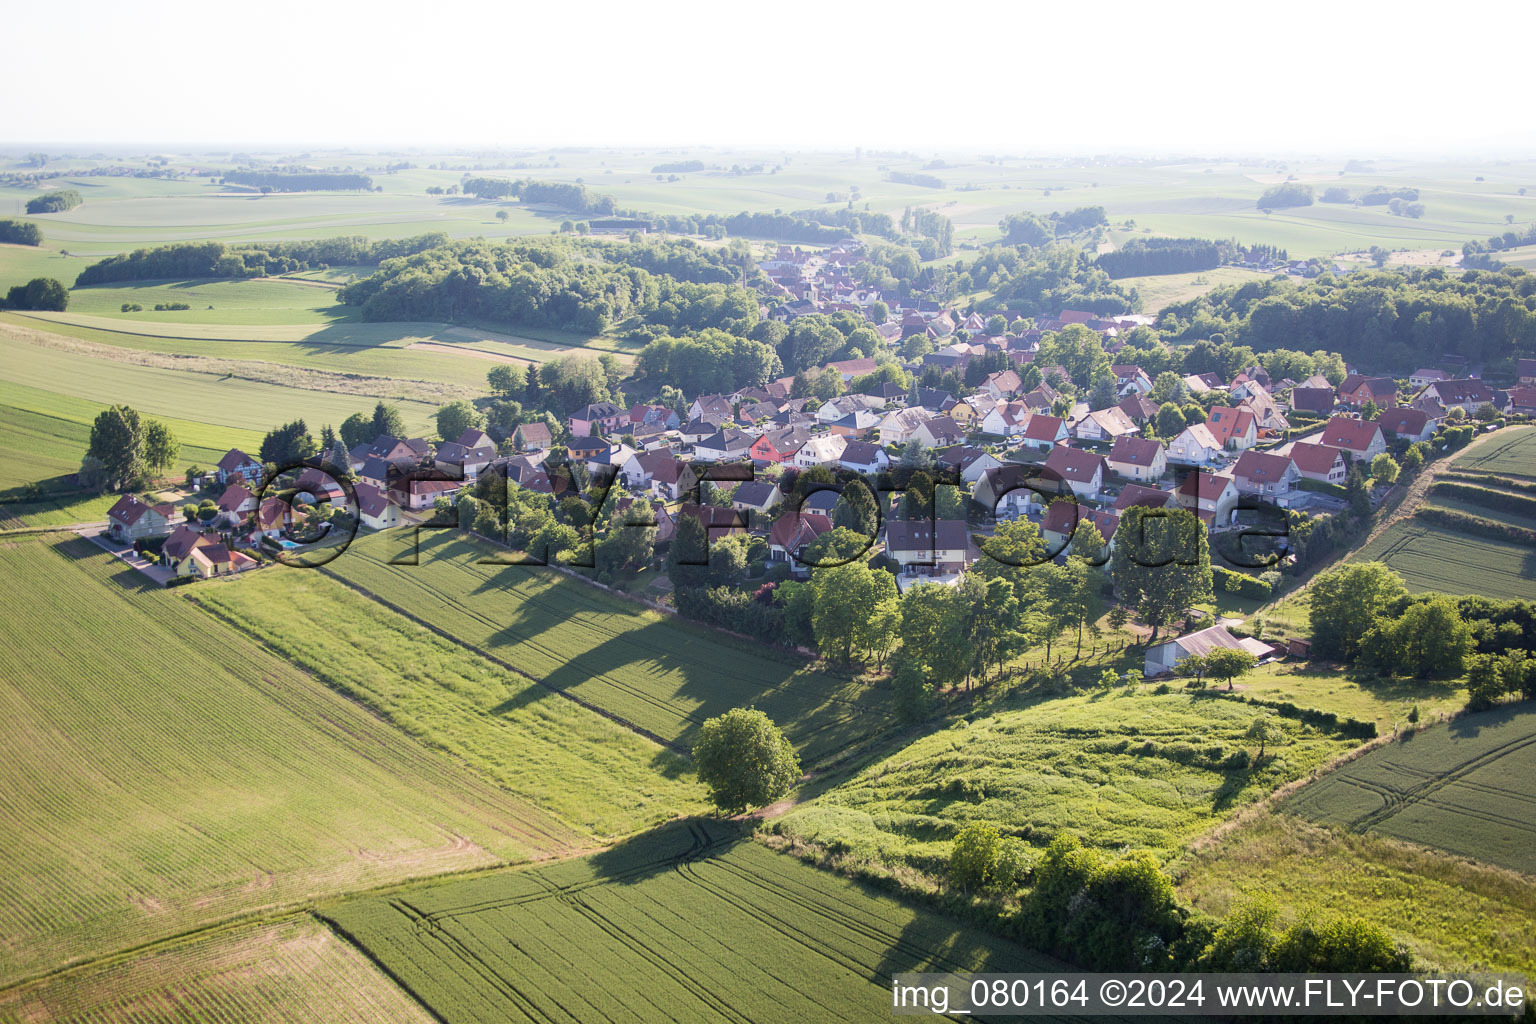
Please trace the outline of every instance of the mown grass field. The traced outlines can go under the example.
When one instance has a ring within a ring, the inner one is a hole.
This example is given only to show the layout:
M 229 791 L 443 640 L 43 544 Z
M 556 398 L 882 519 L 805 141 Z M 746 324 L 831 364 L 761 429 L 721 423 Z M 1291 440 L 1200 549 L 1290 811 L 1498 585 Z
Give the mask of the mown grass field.
M 1251 696 L 1267 701 L 1290 702 L 1300 706 L 1377 724 L 1379 731 L 1384 733 L 1406 724 L 1412 709 L 1418 708 L 1421 716 L 1428 717 L 1455 712 L 1465 705 L 1466 693 L 1462 680 L 1423 680 L 1408 678 L 1379 679 L 1316 663 L 1287 660 L 1258 667 L 1242 679 L 1239 689 Z
M 196 610 L 173 593 L 143 588 L 138 573 L 78 537 L 30 535 L 1 539 L 0 656 L 7 667 L 0 688 L 0 855 L 0 986 L 261 908 L 446 871 L 546 856 L 577 844 L 581 832 L 476 776 L 329 689 L 259 644 Z
M 322 284 L 293 280 L 267 278 L 250 280 L 195 280 L 132 282 L 71 289 L 69 312 L 117 317 L 128 323 L 180 323 L 259 325 L 268 324 L 324 324 L 347 317 L 355 311 L 337 303 L 336 289 Z M 186 303 L 189 310 L 154 310 L 156 304 Z M 122 312 L 123 303 L 142 305 L 142 311 Z
M 1532 599 L 1536 594 L 1536 551 L 1517 545 L 1474 536 L 1406 516 L 1394 523 L 1378 537 L 1357 551 L 1351 561 L 1382 561 L 1400 574 L 1411 592 L 1437 591 L 1454 594 L 1475 594 L 1504 599 Z
M 406 733 L 446 753 L 509 792 L 552 814 L 584 834 L 584 843 L 606 842 L 679 814 L 703 811 L 703 793 L 685 759 L 617 724 L 492 663 L 371 600 L 320 572 L 279 568 L 221 586 L 196 588 L 195 602 L 376 713 Z
M 1103 695 L 1066 697 L 1014 707 L 945 728 L 918 739 L 777 820 L 778 832 L 848 857 L 941 872 L 956 831 L 971 821 L 988 821 L 1040 848 L 1061 832 L 1075 833 L 1086 843 L 1109 849 L 1146 848 L 1167 854 L 1240 807 L 1309 772 L 1356 743 L 1285 719 L 1291 737 L 1252 768 L 1227 761 L 1241 750 L 1257 754 L 1257 744 L 1241 737 L 1262 709 L 1224 698 L 1173 693 L 1158 696 L 1145 689 L 1131 696 L 1120 689 Z
M 507 555 L 453 531 L 422 531 L 418 565 L 389 565 L 390 561 L 409 551 L 411 530 L 361 538 L 324 570 L 544 683 L 686 749 L 702 721 L 732 708 L 755 705 L 783 728 L 808 764 L 847 751 L 891 725 L 889 694 L 811 669 L 806 662 L 653 612 L 569 578 L 552 568 L 478 563 L 481 559 Z
M 13 1024 L 45 1020 L 62 1024 L 180 1024 L 191 1020 L 231 1024 L 314 1024 L 318 1021 L 357 1024 L 430 1024 L 432 1017 L 357 950 L 307 914 L 277 922 L 243 925 L 147 952 L 129 959 L 84 967 L 37 984 L 0 993 L 0 1023 Z
M 1448 851 L 1536 875 L 1536 800 L 1529 783 L 1536 774 L 1536 711 L 1518 705 L 1460 718 L 1450 723 L 1432 727 L 1372 751 L 1301 789 L 1284 803 L 1286 811 L 1356 832 L 1370 832 Z
M 891 976 L 902 971 L 1051 971 L 1056 962 L 743 840 L 731 840 L 729 825 L 697 820 L 659 830 L 603 853 L 527 871 L 507 871 L 444 885 L 427 885 L 323 908 L 320 912 L 395 976 L 440 1019 L 455 1024 L 503 1021 L 867 1020 L 891 1013 Z
M 1536 478 L 1536 428 L 1516 428 L 1501 432 L 1496 440 L 1479 448 L 1476 452 L 1463 455 L 1455 460 L 1452 468 L 1464 470 Z
M 241 433 L 263 432 L 294 418 L 304 418 L 314 432 L 327 423 L 337 426 L 354 412 L 372 413 L 373 397 L 312 390 L 239 378 L 92 358 L 86 354 L 30 342 L 15 332 L 0 329 L 0 360 L 4 360 L 4 385 L 16 385 L 105 406 L 115 403 L 129 404 L 145 415 L 191 421 Z M 429 432 L 436 407 L 424 402 L 395 400 L 396 395 L 380 394 L 398 406 L 407 429 L 414 434 Z M 239 441 L 208 445 L 225 449 Z
M 1360 834 L 1315 824 L 1288 813 L 1261 816 L 1184 858 L 1176 870 L 1179 892 L 1201 911 L 1222 916 L 1243 897 L 1258 893 L 1274 894 L 1288 922 L 1310 916 L 1324 920 L 1343 914 L 1376 922 L 1412 949 L 1421 964 L 1447 969 L 1482 969 L 1520 972 L 1536 978 L 1536 887 L 1527 876 L 1369 833 Z

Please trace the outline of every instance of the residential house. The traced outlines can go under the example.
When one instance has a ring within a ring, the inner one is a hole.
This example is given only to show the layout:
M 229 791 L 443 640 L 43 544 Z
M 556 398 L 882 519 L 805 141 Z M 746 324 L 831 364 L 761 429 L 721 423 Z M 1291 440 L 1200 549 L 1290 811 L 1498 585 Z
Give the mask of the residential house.
M 1160 406 L 1143 395 L 1135 394 L 1127 396 L 1118 403 L 1118 407 L 1135 423 L 1140 426 L 1144 426 L 1149 421 L 1155 418 Z
M 600 435 L 580 435 L 571 437 L 565 447 L 568 461 L 573 462 L 584 462 L 598 454 L 613 448 L 614 442 Z
M 1438 424 L 1426 411 L 1408 406 L 1400 406 L 1382 412 L 1377 422 L 1384 432 L 1413 441 L 1427 440 L 1433 435 Z
M 753 512 L 764 515 L 775 505 L 782 501 L 783 496 L 775 482 L 753 480 L 743 482 L 736 488 L 731 497 L 731 507 L 739 512 Z
M 734 416 L 734 407 L 730 399 L 720 394 L 698 396 L 689 408 L 689 420 L 703 419 L 719 422 L 730 421 Z
M 1079 499 L 1095 499 L 1101 491 L 1108 473 L 1108 467 L 1104 458 L 1096 454 L 1060 445 L 1052 450 L 1045 463 L 1048 479 L 1054 474 L 1054 479 L 1060 481 Z
M 1301 478 L 1342 486 L 1347 478 L 1348 463 L 1346 457 L 1339 449 L 1320 444 L 1304 442 L 1296 442 L 1291 445 L 1289 455 Z
M 1045 545 L 1046 553 L 1052 556 L 1064 556 L 1071 553 L 1071 543 L 1086 523 L 1091 523 L 1105 541 L 1111 544 L 1118 527 L 1119 516 L 1117 512 L 1092 508 L 1070 500 L 1059 499 L 1051 503 L 1046 509 L 1040 523 L 1040 529 Z
M 869 413 L 882 407 L 884 403 L 873 396 L 861 394 L 850 394 L 840 396 L 822 404 L 815 413 L 815 419 L 822 424 L 829 424 L 842 419 L 853 413 Z M 872 416 L 869 421 L 871 425 L 879 420 L 880 416 Z
M 569 414 L 566 421 L 572 436 L 585 436 L 595 433 L 609 433 L 628 426 L 628 412 L 609 402 L 600 402 L 587 405 Z
M 258 562 L 242 553 L 229 550 L 227 546 L 221 543 L 213 543 L 194 548 L 187 562 L 191 568 L 191 573 L 206 578 L 237 573 L 256 567 Z
M 233 479 L 248 485 L 259 483 L 264 473 L 263 465 L 240 450 L 232 447 L 219 461 L 216 468 L 216 477 L 221 484 L 227 484 Z
M 681 420 L 675 410 L 665 406 L 653 404 L 635 404 L 629 410 L 628 415 L 631 432 L 637 427 L 658 425 L 670 429 L 677 429 L 681 424 Z
M 473 484 L 481 472 L 497 458 L 497 447 L 486 434 L 472 428 L 458 440 L 440 445 L 434 456 L 434 467 L 439 471 Z
M 1253 384 L 1239 404 L 1239 409 L 1244 409 L 1251 413 L 1255 419 L 1259 437 L 1278 435 L 1289 429 L 1290 424 L 1269 392 L 1263 388 Z
M 1246 409 L 1221 406 L 1215 406 L 1210 409 L 1206 425 L 1213 437 L 1224 450 L 1246 451 L 1257 442 L 1257 422 L 1252 412 Z
M 928 576 L 939 576 L 962 573 L 978 553 L 972 545 L 966 522 L 959 520 L 891 520 L 886 523 L 886 551 L 899 565 L 901 573 Z
M 798 575 L 807 575 L 811 567 L 801 561 L 809 545 L 823 534 L 832 530 L 833 525 L 829 517 L 817 512 L 810 512 L 802 510 L 782 513 L 770 528 L 768 540 L 768 561 L 789 563 L 792 572 Z
M 1453 375 L 1443 370 L 1436 368 L 1420 368 L 1408 377 L 1410 386 L 1416 389 L 1422 388 L 1432 383 L 1453 379 Z M 1536 363 L 1536 359 L 1528 362 Z
M 191 575 L 195 568 L 190 561 L 191 553 L 198 548 L 218 543 L 217 538 L 202 532 L 197 528 L 189 524 L 181 524 L 176 527 L 165 540 L 160 551 L 161 563 L 172 570 L 175 576 L 184 576 Z
M 825 425 L 828 432 L 850 438 L 861 438 L 869 434 L 881 421 L 880 413 L 859 409 Z
M 942 470 L 958 472 L 961 479 L 968 484 L 974 484 L 986 470 L 1001 466 L 1003 463 L 984 449 L 971 445 L 963 445 L 949 448 L 939 453 L 937 463 Z
M 231 526 L 244 520 L 247 515 L 256 508 L 257 500 L 254 494 L 244 486 L 238 483 L 230 483 L 216 501 L 221 518 Z
M 938 415 L 927 407 L 910 407 L 893 411 L 886 415 L 879 427 L 881 441 L 885 444 L 904 444 L 911 440 L 921 424 Z
M 748 532 L 746 521 L 744 515 L 733 509 L 690 503 L 683 503 L 678 510 L 678 516 L 696 519 L 704 526 L 708 542 L 712 543 L 720 538 L 731 535 L 744 534 Z
M 1139 429 L 1126 413 L 1114 405 L 1103 410 L 1091 411 L 1078 421 L 1073 431 L 1073 436 L 1083 441 L 1110 442 L 1118 438 L 1135 434 Z
M 749 450 L 749 455 L 755 464 L 762 465 L 776 464 L 788 461 L 811 436 L 810 431 L 800 425 L 767 431 L 754 440 Z
M 1116 377 L 1117 395 L 1124 397 L 1131 395 L 1146 395 L 1152 390 L 1153 383 L 1149 376 L 1141 367 L 1134 365 L 1116 365 L 1111 368 Z
M 1356 408 L 1363 408 L 1367 402 L 1373 402 L 1381 409 L 1389 408 L 1397 404 L 1397 389 L 1395 381 L 1391 378 L 1381 377 L 1367 377 L 1357 374 L 1349 374 L 1340 384 L 1338 390 L 1339 400 Z
M 1066 422 L 1061 418 L 1043 413 L 1032 413 L 1019 434 L 1020 447 L 1038 451 L 1048 451 L 1066 442 L 1068 438 L 1068 428 Z
M 843 469 L 869 476 L 875 475 L 886 470 L 890 464 L 890 459 L 884 448 L 872 442 L 855 440 L 847 442 L 839 458 L 839 463 Z
M 912 437 L 926 448 L 938 448 L 962 442 L 965 437 L 964 429 L 949 416 L 938 416 L 925 421 L 918 426 Z
M 1196 423 L 1188 426 L 1167 445 L 1167 456 L 1169 461 L 1196 466 L 1209 466 L 1219 458 L 1223 448 L 1205 423 Z
M 696 461 L 722 462 L 746 458 L 756 438 L 735 427 L 725 427 L 719 429 L 710 436 L 696 443 L 694 447 L 694 456 Z
M 1273 656 L 1275 649 L 1256 639 L 1235 637 L 1223 625 L 1215 625 L 1156 645 L 1147 650 L 1144 663 L 1144 675 L 1150 677 L 1173 673 L 1181 662 L 1192 656 L 1204 657 L 1219 648 L 1245 650 L 1261 659 Z
M 1185 375 L 1182 380 L 1186 388 L 1190 393 L 1195 394 L 1226 390 L 1227 386 L 1221 377 L 1214 373 L 1209 372 L 1205 373 Z
M 871 358 L 854 359 L 829 362 L 825 366 L 838 372 L 845 385 L 857 377 L 864 376 L 874 372 L 876 368 L 876 361 Z
M 1253 450 L 1244 452 L 1232 469 L 1231 473 L 1240 494 L 1253 495 L 1283 506 L 1288 504 L 1289 497 L 1301 475 L 1290 457 Z
M 1386 442 L 1378 423 L 1335 415 L 1325 426 L 1318 443 L 1345 451 L 1355 458 L 1368 462 L 1386 451 Z
M 1155 482 L 1163 476 L 1167 469 L 1167 454 L 1162 444 L 1155 440 L 1126 435 L 1118 437 L 1106 461 L 1111 471 L 1123 478 L 1143 482 Z
M 1516 374 L 1519 384 L 1523 386 L 1536 386 L 1536 358 L 1519 358 L 1517 362 Z
M 1291 408 L 1295 411 L 1320 416 L 1329 416 L 1335 404 L 1335 391 L 1330 387 L 1311 387 L 1297 386 L 1291 390 L 1289 400 Z
M 832 465 L 838 462 L 848 443 L 848 439 L 840 435 L 829 435 L 812 436 L 797 449 L 790 461 L 792 465 L 802 469 L 822 465 Z
M 108 536 L 119 542 L 130 542 L 141 539 L 166 536 L 172 532 L 171 518 L 176 512 L 171 504 L 149 504 L 134 495 L 123 495 L 108 511 Z M 237 484 L 231 486 L 244 490 Z
M 1012 401 L 994 406 L 980 421 L 979 428 L 983 432 L 1006 438 L 1014 437 L 1022 433 L 1028 420 L 1033 414 L 1025 403 L 1018 401 Z
M 1039 467 L 1015 463 L 1007 463 L 985 470 L 972 487 L 972 504 L 985 515 L 992 515 L 999 519 L 1010 519 L 1029 512 L 1043 504 L 1046 497 L 1057 492 L 1057 488 L 1049 478 L 1042 478 Z
M 1426 386 L 1416 397 L 1431 397 L 1448 409 L 1452 407 L 1459 407 L 1469 414 L 1474 413 L 1481 405 L 1493 402 L 1493 391 L 1479 378 L 1469 378 L 1434 382 Z
M 1507 393 L 1507 405 L 1504 411 L 1509 414 L 1536 415 L 1536 386 L 1523 386 L 1509 389 Z
M 390 502 L 386 491 L 368 484 L 357 484 L 356 489 L 356 497 L 359 507 L 359 520 L 363 525 L 375 530 L 394 528 L 400 525 L 400 510 L 398 506 Z
M 1112 506 L 1117 513 L 1122 513 L 1127 509 L 1134 506 L 1162 509 L 1178 507 L 1178 502 L 1173 492 L 1135 483 L 1126 484 Z
M 276 496 L 265 498 L 252 514 L 252 524 L 251 535 L 253 539 L 260 539 L 271 536 L 278 536 L 295 521 L 295 511 L 292 505 Z
M 1199 516 L 1211 530 L 1223 529 L 1235 523 L 1239 495 L 1234 478 L 1230 475 L 1209 473 L 1197 470 L 1186 474 L 1175 491 L 1179 504 Z
M 1009 369 L 996 372 L 987 376 L 980 386 L 980 390 L 996 401 L 1005 401 L 1018 394 L 1022 385 L 1018 374 L 1013 370 Z
M 515 428 L 512 435 L 514 444 L 519 451 L 533 451 L 546 450 L 554 443 L 548 425 L 542 421 L 521 424 Z
M 666 501 L 676 501 L 692 491 L 699 480 L 689 464 L 678 459 L 669 449 L 657 450 L 633 454 L 619 469 L 627 489 L 633 492 L 645 492 Z

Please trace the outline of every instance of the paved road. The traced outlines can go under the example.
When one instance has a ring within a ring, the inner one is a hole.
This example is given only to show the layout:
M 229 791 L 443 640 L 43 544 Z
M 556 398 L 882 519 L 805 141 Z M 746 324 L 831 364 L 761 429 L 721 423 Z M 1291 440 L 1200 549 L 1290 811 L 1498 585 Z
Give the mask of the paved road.
M 122 560 L 158 585 L 164 587 L 175 575 L 171 569 L 151 563 L 134 551 L 131 543 L 124 544 L 108 536 L 104 524 L 91 524 L 76 527 L 75 532 L 81 536 L 92 541 L 105 550 Z

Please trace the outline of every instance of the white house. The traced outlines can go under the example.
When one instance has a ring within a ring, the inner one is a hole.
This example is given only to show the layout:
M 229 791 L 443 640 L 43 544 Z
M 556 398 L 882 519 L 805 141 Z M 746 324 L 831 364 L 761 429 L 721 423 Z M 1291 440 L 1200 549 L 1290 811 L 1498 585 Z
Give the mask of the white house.
M 1078 499 L 1092 499 L 1097 497 L 1102 488 L 1109 468 L 1101 455 L 1062 446 L 1053 449 L 1045 464 L 1046 469 L 1058 475 Z
M 1205 424 L 1199 423 L 1188 426 L 1170 442 L 1167 449 L 1167 456 L 1170 461 L 1197 466 L 1208 466 L 1217 460 L 1222 451 L 1222 447 Z
M 1081 440 L 1102 442 L 1137 433 L 1139 429 L 1126 413 L 1116 405 L 1103 410 L 1091 411 L 1079 420 L 1074 429 L 1074 436 Z
M 1243 453 L 1231 471 L 1240 494 L 1254 495 L 1284 505 L 1301 476 L 1291 457 L 1251 450 Z
M 796 451 L 790 461 L 792 465 L 801 468 L 833 464 L 838 462 L 848 443 L 847 437 L 829 434 L 810 438 Z
M 1042 413 L 1034 413 L 1027 420 L 1020 435 L 1021 447 L 1037 450 L 1049 450 L 1068 441 L 1068 428 L 1066 422 L 1058 417 Z
M 1155 482 L 1163 476 L 1167 468 L 1167 454 L 1160 442 L 1152 439 L 1129 436 L 1118 437 L 1106 460 L 1111 471 L 1123 478 L 1144 483 Z

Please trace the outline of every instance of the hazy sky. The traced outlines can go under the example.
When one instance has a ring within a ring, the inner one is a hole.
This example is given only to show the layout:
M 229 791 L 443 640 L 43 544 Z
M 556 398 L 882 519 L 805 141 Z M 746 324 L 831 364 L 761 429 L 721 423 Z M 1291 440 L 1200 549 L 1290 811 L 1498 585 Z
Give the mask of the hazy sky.
M 1395 154 L 1536 153 L 1528 52 L 1536 4 L 1485 4 L 1207 3 L 944 3 L 733 2 L 505 3 L 457 0 L 425 5 L 266 2 L 259 5 L 86 2 L 67 5 L 29 4 L 8 10 L 6 60 L 0 64 L 0 140 L 19 141 L 443 145 L 680 144 L 938 149 L 945 147 L 1014 153 L 1090 152 Z

